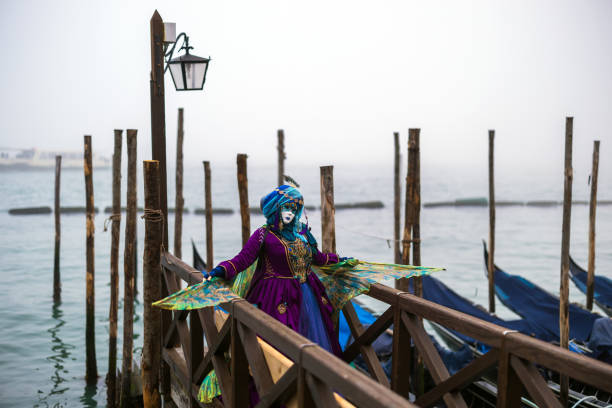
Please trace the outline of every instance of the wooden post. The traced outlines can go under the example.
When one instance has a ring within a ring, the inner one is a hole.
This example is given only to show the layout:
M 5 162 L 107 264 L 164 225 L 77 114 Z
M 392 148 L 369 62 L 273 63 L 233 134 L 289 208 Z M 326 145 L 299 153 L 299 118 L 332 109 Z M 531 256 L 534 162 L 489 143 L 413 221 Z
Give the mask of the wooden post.
M 160 206 L 164 216 L 163 241 L 164 248 L 168 248 L 168 230 L 167 185 L 166 152 L 165 113 L 164 72 L 164 55 L 163 44 L 164 28 L 163 21 L 156 9 L 150 21 L 151 45 L 151 65 L 150 82 L 151 114 L 152 158 L 159 161 L 160 175 Z
M 152 303 L 161 298 L 161 267 L 160 262 L 161 252 L 162 220 L 159 202 L 159 161 L 144 161 L 143 165 L 145 186 L 145 242 L 143 262 L 143 272 L 144 330 L 142 364 L 143 400 L 145 408 L 156 408 L 161 407 L 161 403 L 159 391 L 159 373 L 161 357 L 161 314 L 158 308 L 152 307 Z
M 237 175 L 239 195 L 241 219 L 242 223 L 242 244 L 244 247 L 250 236 L 250 218 L 248 196 L 247 162 L 247 154 L 237 154 Z
M 410 143 L 410 148 L 412 152 L 412 162 L 413 186 L 411 190 L 413 212 L 412 229 L 413 227 L 412 236 L 413 260 L 412 265 L 421 266 L 420 237 L 420 207 L 421 203 L 420 192 L 420 131 L 419 127 L 414 129 L 409 129 L 412 136 Z M 415 277 L 415 296 L 422 296 L 422 277 Z
M 210 161 L 203 161 L 205 177 L 205 214 L 206 236 L 206 266 L 209 271 L 213 269 L 213 230 L 211 188 L 211 176 Z
M 98 377 L 95 347 L 95 298 L 94 275 L 94 234 L 95 230 L 94 215 L 94 200 L 93 181 L 92 154 L 91 135 L 84 135 L 84 168 L 86 192 L 86 383 L 89 385 L 95 385 Z
M 411 202 L 412 198 L 412 190 L 414 183 L 413 176 L 411 167 L 412 163 L 412 158 L 413 152 L 410 148 L 410 139 L 408 145 L 406 186 L 405 201 L 405 213 L 403 237 L 402 239 L 401 264 L 410 265 L 410 245 L 412 241 L 412 227 L 413 213 L 412 215 L 413 206 Z M 399 279 L 396 283 L 396 288 L 403 291 L 409 291 L 409 283 L 408 279 Z M 412 133 L 413 135 L 412 129 L 409 129 L 409 140 Z
M 488 283 L 489 305 L 489 310 L 491 313 L 495 313 L 495 300 L 494 277 L 494 264 L 495 242 L 495 207 L 494 184 L 494 143 L 495 131 L 490 129 L 488 134 L 489 138 L 489 214 L 489 253 L 487 269 L 488 269 Z
M 130 402 L 130 396 L 133 343 L 134 290 L 134 263 L 135 253 L 134 240 L 136 229 L 137 205 L 137 173 L 136 169 L 137 151 L 137 130 L 131 129 L 127 129 L 127 152 L 128 164 L 127 171 L 128 175 L 127 184 L 127 202 L 124 257 L 124 297 L 123 310 L 124 314 L 123 325 L 123 354 L 121 384 L 120 406 L 123 408 L 129 406 Z
M 176 163 L 176 189 L 175 210 L 174 219 L 175 223 L 174 240 L 174 255 L 178 258 L 182 258 L 182 219 L 184 203 L 183 192 L 183 139 L 184 135 L 183 126 L 183 108 L 178 108 L 178 125 L 177 140 Z
M 61 156 L 59 155 L 55 157 L 56 161 L 55 170 L 55 195 L 54 206 L 55 228 L 55 240 L 54 263 L 53 288 L 54 288 L 53 295 L 54 303 L 61 301 L 61 290 L 60 267 L 60 245 L 61 237 L 60 214 L 60 186 L 61 164 Z
M 399 133 L 394 131 L 394 263 L 398 264 L 401 263 L 400 236 L 401 201 L 400 164 L 400 150 Z
M 569 336 L 569 262 L 570 238 L 571 214 L 572 190 L 573 172 L 572 163 L 573 117 L 566 117 L 565 142 L 564 188 L 563 218 L 562 225 L 561 267 L 560 286 L 560 305 L 559 314 L 560 336 L 560 346 L 568 350 Z M 562 405 L 566 406 L 568 402 L 568 394 L 569 378 L 565 375 L 560 375 L 560 400 Z
M 591 177 L 591 192 L 590 201 L 589 224 L 589 242 L 588 265 L 587 290 L 587 308 L 592 311 L 594 287 L 595 265 L 595 224 L 597 200 L 598 167 L 599 157 L 599 149 L 600 141 L 594 141 L 593 159 Z
M 336 253 L 335 223 L 334 187 L 333 180 L 333 166 L 320 166 L 321 188 L 321 213 L 322 235 L 322 251 Z
M 278 186 L 283 185 L 284 183 L 284 162 L 286 158 L 284 147 L 284 132 L 282 128 L 277 131 L 278 143 Z
M 119 252 L 121 213 L 121 163 L 122 141 L 122 130 L 114 130 L 114 147 L 112 175 L 113 182 L 112 189 L 112 213 L 110 218 L 112 222 L 111 235 L 110 270 L 110 299 L 109 322 L 109 346 L 108 371 L 106 380 L 107 390 L 107 407 L 113 408 L 117 405 L 116 384 L 117 360 L 117 341 L 119 282 L 119 266 L 118 262 Z
M 160 205 L 163 215 L 163 231 L 162 244 L 164 249 L 169 248 L 168 241 L 167 183 L 166 160 L 165 119 L 164 67 L 164 52 L 163 43 L 164 29 L 163 20 L 156 9 L 150 21 L 151 64 L 150 81 L 151 123 L 152 159 L 159 161 L 160 183 Z M 166 363 L 162 362 L 161 382 L 162 392 L 165 400 L 170 401 L 170 369 Z M 165 310 L 162 314 L 162 333 L 166 333 L 171 323 L 171 312 Z M 168 294 L 165 282 L 162 282 L 163 294 Z

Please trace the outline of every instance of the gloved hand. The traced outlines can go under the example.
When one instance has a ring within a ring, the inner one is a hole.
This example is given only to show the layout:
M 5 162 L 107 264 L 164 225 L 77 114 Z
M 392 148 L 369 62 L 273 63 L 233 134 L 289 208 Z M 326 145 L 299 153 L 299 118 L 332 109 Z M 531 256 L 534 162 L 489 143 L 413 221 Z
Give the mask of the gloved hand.
M 350 259 L 355 259 L 352 257 L 340 257 L 339 260 L 339 262 L 343 262 Z
M 221 266 L 217 266 L 214 268 L 209 272 L 205 270 L 202 270 L 201 273 L 202 273 L 205 280 L 207 280 L 214 277 L 219 277 L 223 279 L 225 279 L 225 271 Z

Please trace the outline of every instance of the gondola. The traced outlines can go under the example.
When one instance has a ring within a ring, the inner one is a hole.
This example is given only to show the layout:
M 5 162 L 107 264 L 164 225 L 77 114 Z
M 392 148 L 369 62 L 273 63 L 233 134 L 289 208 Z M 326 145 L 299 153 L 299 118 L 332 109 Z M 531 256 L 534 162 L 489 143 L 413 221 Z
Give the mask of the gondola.
M 593 298 L 594 302 L 609 316 L 612 317 L 612 280 L 604 276 L 597 275 L 594 277 Z M 587 291 L 586 286 L 588 273 L 582 268 L 570 257 L 570 277 L 580 291 L 586 294 Z
M 555 339 L 559 339 L 559 298 L 553 295 L 521 276 L 509 274 L 495 265 L 494 270 L 494 285 L 496 295 L 504 305 L 534 325 L 553 333 Z M 571 303 L 569 307 L 569 337 L 577 344 L 586 346 L 587 354 L 591 357 L 612 364 L 612 319 L 600 315 L 589 311 L 577 304 Z M 484 248 L 485 274 L 488 256 L 485 244 Z
M 435 278 L 428 276 L 423 278 L 423 297 L 428 300 L 512 330 L 516 330 L 544 341 L 553 342 L 559 339 L 553 334 L 527 319 L 503 320 L 490 313 L 480 306 L 461 296 Z M 458 332 L 449 329 L 434 322 L 429 322 L 443 342 L 452 350 L 462 350 L 467 345 L 475 357 L 480 356 L 489 350 L 488 346 Z M 572 405 L 585 398 L 592 396 L 592 400 L 581 402 L 578 406 L 591 408 L 608 406 L 612 401 L 610 395 L 572 381 L 572 388 L 569 395 Z M 478 392 L 489 395 L 497 392 L 495 371 L 485 374 L 477 389 L 472 388 L 471 392 Z M 521 405 L 525 407 L 534 407 L 535 403 L 523 397 Z M 558 393 L 558 384 L 550 379 L 548 384 L 554 392 Z M 580 351 L 576 344 L 576 351 Z

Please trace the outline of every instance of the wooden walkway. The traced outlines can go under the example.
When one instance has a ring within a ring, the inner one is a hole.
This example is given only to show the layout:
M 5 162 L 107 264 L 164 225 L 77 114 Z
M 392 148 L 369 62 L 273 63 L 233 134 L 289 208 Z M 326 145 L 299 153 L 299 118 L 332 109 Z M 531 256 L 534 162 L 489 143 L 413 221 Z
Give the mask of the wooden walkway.
M 573 379 L 612 393 L 612 366 L 433 303 L 407 293 L 377 284 L 372 286 L 369 296 L 390 306 L 368 329 L 363 329 L 351 304 L 343 310 L 355 339 L 345 350 L 342 361 L 242 299 L 223 305 L 225 312 L 216 312 L 211 308 L 190 311 L 164 312 L 162 358 L 170 367 L 171 376 L 162 376 L 162 389 L 170 393 L 177 406 L 207 406 L 197 401 L 198 387 L 212 368 L 216 371 L 221 386 L 223 403 L 215 401 L 213 406 L 248 407 L 248 388 L 251 374 L 261 399 L 257 407 L 286 406 L 313 407 L 390 407 L 433 406 L 442 399 L 448 407 L 468 407 L 460 392 L 488 371 L 496 369 L 498 385 L 498 407 L 519 407 L 521 396 L 527 396 L 541 407 L 561 407 L 560 402 L 541 375 L 539 367 L 567 375 Z M 421 319 L 429 320 L 488 344 L 491 350 L 451 376 L 422 325 Z M 192 285 L 202 281 L 202 274 L 166 251 L 161 261 L 165 284 L 163 296 L 178 290 L 180 280 Z M 393 337 L 392 374 L 390 384 L 370 344 L 392 324 L 394 325 Z M 413 388 L 412 368 L 415 357 L 411 342 L 436 384 L 411 403 L 406 399 Z M 369 369 L 369 377 L 348 364 L 361 353 Z

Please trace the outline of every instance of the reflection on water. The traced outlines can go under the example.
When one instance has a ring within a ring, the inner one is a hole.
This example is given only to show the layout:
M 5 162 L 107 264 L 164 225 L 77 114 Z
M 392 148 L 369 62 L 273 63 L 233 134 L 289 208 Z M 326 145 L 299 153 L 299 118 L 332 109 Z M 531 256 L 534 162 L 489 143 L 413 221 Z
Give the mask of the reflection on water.
M 45 395 L 41 395 L 45 392 L 39 391 L 39 401 L 33 407 L 61 407 L 66 406 L 59 402 L 51 402 L 52 399 L 56 399 L 70 389 L 66 381 L 69 381 L 68 375 L 68 371 L 65 367 L 65 362 L 71 357 L 71 351 L 75 349 L 75 346 L 63 342 L 60 336 L 60 330 L 67 323 L 63 319 L 63 312 L 61 308 L 61 302 L 54 302 L 52 309 L 52 318 L 55 323 L 55 325 L 46 331 L 51 334 L 51 355 L 45 359 L 53 364 L 53 374 L 50 378 L 53 385 L 52 389 Z

